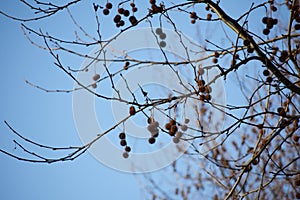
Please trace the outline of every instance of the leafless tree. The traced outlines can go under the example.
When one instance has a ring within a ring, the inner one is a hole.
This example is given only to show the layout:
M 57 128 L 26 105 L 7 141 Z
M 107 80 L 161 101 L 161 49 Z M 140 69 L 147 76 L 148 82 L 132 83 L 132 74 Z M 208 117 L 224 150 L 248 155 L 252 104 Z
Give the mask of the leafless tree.
M 61 5 L 34 0 L 30 1 L 20 0 L 34 15 L 30 18 L 22 18 L 0 10 L 0 14 L 14 21 L 19 21 L 25 35 L 32 44 L 49 52 L 58 68 L 76 83 L 77 87 L 63 90 L 51 90 L 28 81 L 26 83 L 45 92 L 68 93 L 75 93 L 79 90 L 83 90 L 106 102 L 114 101 L 124 103 L 128 110 L 128 115 L 83 145 L 62 147 L 48 146 L 32 140 L 19 132 L 7 122 L 4 123 L 19 139 L 12 141 L 29 156 L 23 157 L 0 148 L 2 153 L 22 161 L 48 163 L 73 160 L 84 153 L 105 135 L 112 133 L 116 127 L 122 127 L 124 132 L 120 133 L 120 144 L 124 150 L 123 157 L 128 158 L 135 147 L 130 145 L 126 138 L 126 129 L 125 122 L 137 116 L 145 121 L 145 132 L 149 132 L 148 146 L 158 142 L 162 134 L 175 143 L 187 142 L 190 146 L 187 150 L 173 149 L 184 153 L 182 157 L 163 170 L 163 175 L 145 174 L 145 188 L 150 199 L 195 199 L 199 196 L 208 199 L 300 199 L 300 148 L 299 144 L 300 88 L 299 45 L 300 13 L 299 0 L 263 0 L 245 3 L 246 12 L 236 7 L 235 17 L 223 7 L 230 2 L 206 0 L 193 0 L 177 2 L 167 2 L 151 0 L 149 2 L 127 1 L 114 2 L 104 1 L 90 3 L 90 9 L 82 12 L 93 12 L 94 32 L 89 32 L 77 20 L 72 10 L 85 4 L 79 0 L 71 1 Z M 122 96 L 116 83 L 126 72 L 146 66 L 151 69 L 156 65 L 169 68 L 171 74 L 162 74 L 167 79 L 171 76 L 175 76 L 179 86 L 184 88 L 184 93 L 174 90 L 163 97 L 153 97 L 150 91 L 141 86 L 139 90 L 141 98 L 132 90 L 129 82 L 124 77 L 123 82 L 131 95 L 129 99 Z M 146 59 L 142 56 L 132 56 L 121 50 L 120 56 L 113 59 L 87 54 L 93 48 L 98 47 L 100 52 L 105 54 L 111 43 L 126 33 L 147 26 L 152 32 L 159 49 L 160 59 Z M 63 39 L 43 29 L 33 29 L 30 25 L 55 17 L 59 13 L 66 13 L 75 28 L 71 31 L 76 39 Z M 166 29 L 174 31 L 178 38 L 174 43 L 180 44 L 187 51 L 178 59 L 172 60 L 165 49 L 168 44 Z M 64 56 L 91 60 L 91 62 L 80 67 L 71 67 L 63 60 Z M 222 81 L 227 92 L 226 103 L 222 104 L 217 101 L 219 97 L 214 84 L 218 81 Z M 76 73 L 95 70 L 89 84 L 83 83 L 77 78 Z M 95 88 L 104 83 L 118 95 L 112 97 Z M 96 62 L 104 62 L 105 74 L 98 74 L 92 64 Z M 198 36 L 199 45 L 183 39 L 184 34 Z M 42 149 L 59 152 L 59 157 L 50 159 Z M 41 148 L 41 152 L 32 152 L 25 143 Z M 163 121 L 157 121 L 153 111 L 160 112 L 164 117 Z M 188 100 L 196 102 L 194 107 L 186 107 Z M 110 68 L 107 63 L 116 63 L 120 68 Z M 188 117 L 187 112 L 196 113 L 193 120 Z M 214 69 L 214 76 L 207 76 L 210 69 Z M 221 113 L 223 117 L 216 119 L 214 114 Z M 195 47 L 193 52 L 188 49 L 191 45 Z M 166 188 L 162 187 L 161 181 L 165 182 Z M 107 32 L 115 33 L 107 36 Z

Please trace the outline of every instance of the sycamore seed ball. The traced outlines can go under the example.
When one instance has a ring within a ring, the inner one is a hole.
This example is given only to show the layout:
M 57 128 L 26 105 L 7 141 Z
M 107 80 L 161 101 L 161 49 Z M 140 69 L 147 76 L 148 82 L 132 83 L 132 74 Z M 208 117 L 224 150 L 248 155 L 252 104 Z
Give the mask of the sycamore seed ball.
M 179 131 L 177 133 L 176 131 L 175 137 L 180 138 L 182 137 L 183 133 Z
M 179 143 L 180 139 L 179 141 L 179 138 L 175 137 L 174 136 L 173 141 L 175 144 Z
M 129 110 L 129 113 L 131 116 L 136 114 L 136 110 L 135 110 L 134 106 L 131 106 Z
M 156 140 L 154 137 L 152 137 L 148 139 L 148 141 L 150 144 L 154 144 Z
M 93 76 L 93 80 L 96 81 L 100 79 L 100 75 L 99 74 L 96 74 Z
M 123 152 L 123 158 L 125 158 L 125 159 L 129 157 L 129 156 L 128 152 Z
M 160 41 L 159 46 L 163 48 L 166 47 L 166 42 L 164 41 Z
M 182 131 L 186 131 L 188 127 L 186 126 L 188 125 L 182 125 L 181 128 Z

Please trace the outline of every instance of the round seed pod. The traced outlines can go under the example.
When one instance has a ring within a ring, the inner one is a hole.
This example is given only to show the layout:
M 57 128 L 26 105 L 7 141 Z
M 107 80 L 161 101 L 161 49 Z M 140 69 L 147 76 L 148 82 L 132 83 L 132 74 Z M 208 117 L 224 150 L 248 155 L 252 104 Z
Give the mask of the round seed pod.
M 148 140 L 148 141 L 150 144 L 154 144 L 156 140 L 154 137 L 150 137 Z
M 93 80 L 96 81 L 100 79 L 100 75 L 99 74 L 96 74 L 93 76 Z
M 123 155 L 123 158 L 127 159 L 129 156 L 128 152 L 123 152 L 122 157 Z
M 123 132 L 122 131 L 119 135 L 120 140 L 121 139 L 125 139 L 126 138 L 126 134 Z
M 130 146 L 126 146 L 125 149 L 126 152 L 130 152 L 131 151 L 131 147 Z
M 126 140 L 124 139 L 123 138 L 120 142 L 121 147 L 122 146 L 126 146 L 127 144 Z
M 175 144 L 179 143 L 180 141 L 180 139 L 176 137 L 172 137 L 174 138 L 172 139 Z
M 182 131 L 187 131 L 188 128 L 187 125 L 183 125 L 180 127 Z
M 105 7 L 108 9 L 111 9 L 113 7 L 112 3 L 108 2 Z
M 131 116 L 136 114 L 136 111 L 134 106 L 130 106 L 129 111 L 129 113 Z
M 103 14 L 105 15 L 109 15 L 110 12 L 109 9 L 105 8 L 107 9 L 103 9 Z

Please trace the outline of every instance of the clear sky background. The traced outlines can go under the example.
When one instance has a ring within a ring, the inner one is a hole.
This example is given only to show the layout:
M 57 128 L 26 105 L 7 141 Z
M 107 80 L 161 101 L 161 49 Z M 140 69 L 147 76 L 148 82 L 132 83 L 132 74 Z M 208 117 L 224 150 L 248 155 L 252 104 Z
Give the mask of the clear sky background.
M 48 53 L 32 45 L 24 36 L 20 27 L 20 23 L 0 16 L 0 42 L 1 46 L 0 57 L 1 61 L 0 88 L 0 147 L 10 152 L 22 155 L 22 151 L 18 148 L 16 149 L 12 140 L 16 138 L 3 123 L 4 119 L 26 137 L 47 145 L 55 145 L 60 146 L 81 144 L 73 122 L 72 103 L 72 98 L 71 94 L 49 93 L 43 92 L 26 84 L 25 79 L 42 86 L 51 89 L 69 89 L 73 87 L 73 82 L 57 68 L 53 64 L 53 60 Z M 27 199 L 33 200 L 42 199 L 46 200 L 61 199 L 133 199 L 144 199 L 143 191 L 138 181 L 139 177 L 131 174 L 122 173 L 104 166 L 92 157 L 88 152 L 72 162 L 68 162 L 49 164 L 41 164 L 21 162 L 0 153 L 0 199 Z M 0 10 L 19 16 L 28 16 L 28 11 L 16 1 L 1 1 Z M 59 23 L 50 22 L 47 26 L 58 34 L 66 35 L 65 30 L 69 28 L 64 22 Z M 238 1 L 231 1 L 230 5 L 225 5 L 225 9 L 235 16 Z M 84 23 L 87 29 L 95 28 L 95 23 L 84 21 L 89 16 L 81 15 L 80 21 Z M 93 1 L 88 1 L 87 5 L 90 10 Z M 72 63 L 83 62 L 79 60 L 68 60 Z M 74 9 L 75 13 L 80 16 L 80 10 Z M 232 4 L 235 8 L 231 9 Z M 60 17 L 67 17 L 62 15 Z

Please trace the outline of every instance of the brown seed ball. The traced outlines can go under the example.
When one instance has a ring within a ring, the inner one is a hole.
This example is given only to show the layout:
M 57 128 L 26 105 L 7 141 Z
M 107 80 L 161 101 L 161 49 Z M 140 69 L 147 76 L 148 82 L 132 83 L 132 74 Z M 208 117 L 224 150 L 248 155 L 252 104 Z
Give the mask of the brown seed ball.
M 130 15 L 130 11 L 128 10 L 124 10 L 123 14 L 126 18 L 127 17 Z
M 106 8 L 107 9 L 103 9 L 103 14 L 105 15 L 109 15 L 110 11 Z
M 124 70 L 128 70 L 129 67 L 125 65 L 123 67 Z
M 295 30 L 300 30 L 300 24 L 295 24 L 294 26 Z
M 210 101 L 211 99 L 211 95 L 210 94 L 206 94 L 205 97 L 206 100 Z
M 165 125 L 165 129 L 168 130 L 170 130 L 172 125 L 170 123 L 166 123 Z
M 99 74 L 95 74 L 93 77 L 93 80 L 96 81 L 99 79 L 100 79 L 100 75 Z
M 248 40 L 244 40 L 243 43 L 245 46 L 249 46 L 250 45 L 250 41 Z
M 197 19 L 197 15 L 196 12 L 191 12 L 190 14 L 190 18 L 195 19 Z
M 157 35 L 161 35 L 163 32 L 161 28 L 156 28 L 155 32 L 156 32 Z
M 147 130 L 150 132 L 153 132 L 157 130 L 157 127 L 153 125 L 155 124 L 152 123 L 147 126 Z
M 136 6 L 135 3 L 131 2 L 130 5 L 131 7 L 135 7 Z
M 204 101 L 206 99 L 204 94 L 201 94 L 199 98 L 201 100 L 199 101 Z
M 268 29 L 272 29 L 273 27 L 273 23 L 268 23 L 266 27 Z
M 124 26 L 125 25 L 125 21 L 124 20 L 120 20 L 118 23 L 119 26 Z
M 205 91 L 205 87 L 201 85 L 199 87 L 199 91 L 200 93 L 204 93 Z
M 159 127 L 159 122 L 155 121 L 154 120 L 153 124 L 155 127 Z
M 280 56 L 279 59 L 280 62 L 285 62 L 286 61 L 286 57 L 284 57 Z
M 214 53 L 214 57 L 217 58 L 218 58 L 220 54 L 216 51 Z
M 150 137 L 148 140 L 148 141 L 150 144 L 154 144 L 156 141 L 157 140 L 153 137 Z
M 137 7 L 133 7 L 132 10 L 132 12 L 137 12 L 138 10 L 138 8 Z
M 105 7 L 108 9 L 111 9 L 113 7 L 112 3 L 108 2 Z
M 123 14 L 124 12 L 124 8 L 118 8 L 118 12 L 119 14 Z
M 135 16 L 131 16 L 130 15 L 129 20 L 132 25 L 137 25 L 138 22 Z
M 163 48 L 166 47 L 166 42 L 164 41 L 160 41 L 159 46 Z
M 201 79 L 200 81 L 199 79 L 198 85 L 200 86 L 204 86 L 206 82 L 204 81 L 206 80 Z
M 121 18 L 121 17 L 118 13 L 116 16 L 115 14 L 114 21 L 116 23 L 120 22 Z
M 180 138 L 183 136 L 183 133 L 179 131 L 177 133 L 176 131 L 175 137 Z
M 179 143 L 180 141 L 180 139 L 176 137 L 175 137 L 172 139 L 175 144 Z
M 263 72 L 264 77 L 265 76 L 269 76 L 270 74 L 269 70 L 265 69 Z
M 212 14 L 210 13 L 208 13 L 206 18 L 207 20 L 211 20 L 212 18 Z
M 120 140 L 121 139 L 125 139 L 126 138 L 126 134 L 123 132 L 122 131 L 119 135 Z
M 91 85 L 94 89 L 97 88 L 97 84 L 95 83 L 91 84 Z
M 126 146 L 125 149 L 126 152 L 130 152 L 131 151 L 131 147 L 130 146 Z
M 209 11 L 210 9 L 209 5 L 208 4 L 205 8 L 206 11 Z
M 207 85 L 205 87 L 205 92 L 207 93 L 211 93 L 212 91 L 212 90 L 211 86 Z
M 278 19 L 274 18 L 272 24 L 273 22 L 273 26 L 274 25 L 278 24 Z
M 129 60 L 128 62 L 127 60 L 125 63 L 125 66 L 129 66 L 130 64 Z
M 263 17 L 262 20 L 263 24 L 267 24 L 268 18 L 269 17 Z
M 150 4 L 156 4 L 156 0 L 150 0 L 150 2 L 149 0 Z
M 178 129 L 179 128 L 175 125 L 172 125 L 170 131 L 176 133 Z
M 272 19 L 271 17 L 267 19 L 267 26 L 268 24 L 273 25 L 273 17 Z
M 176 122 L 174 119 L 170 120 L 169 124 L 170 123 L 172 125 L 176 125 Z
M 188 124 L 190 121 L 188 118 L 185 118 L 184 123 Z
M 166 38 L 166 34 L 164 33 L 162 33 L 159 35 L 160 39 L 164 40 Z
M 131 106 L 129 109 L 129 113 L 131 116 L 136 114 L 136 111 L 134 106 Z
M 181 128 L 182 131 L 186 131 L 188 129 L 187 125 L 182 125 Z
M 278 107 L 277 109 L 277 113 L 278 112 L 280 116 L 286 116 L 286 113 L 284 108 L 282 107 Z
M 121 147 L 122 146 L 126 146 L 127 144 L 126 140 L 124 139 L 123 138 L 120 142 Z
M 274 79 L 270 76 L 266 78 L 266 82 L 271 83 L 273 80 Z
M 169 133 L 170 136 L 173 136 L 177 133 L 175 132 L 170 130 Z
M 193 19 L 192 21 L 191 19 L 191 24 L 195 24 L 196 22 L 197 21 Z
M 154 121 L 152 117 L 149 117 L 147 120 L 148 125 L 149 124 L 153 123 L 153 121 Z
M 123 158 L 127 159 L 129 156 L 128 152 L 123 152 L 122 157 L 123 155 Z
M 259 159 L 254 159 L 252 162 L 253 165 L 257 165 L 259 163 Z
M 151 136 L 155 138 L 157 138 L 159 136 L 159 132 L 158 131 L 156 132 L 151 132 Z
M 277 7 L 273 5 L 271 5 L 270 8 L 273 12 L 276 12 L 277 11 Z
M 267 28 L 266 27 L 263 31 L 264 36 L 265 35 L 268 35 L 270 32 L 271 31 Z
M 248 53 L 253 53 L 254 52 L 254 48 L 250 47 L 248 47 L 247 50 Z

